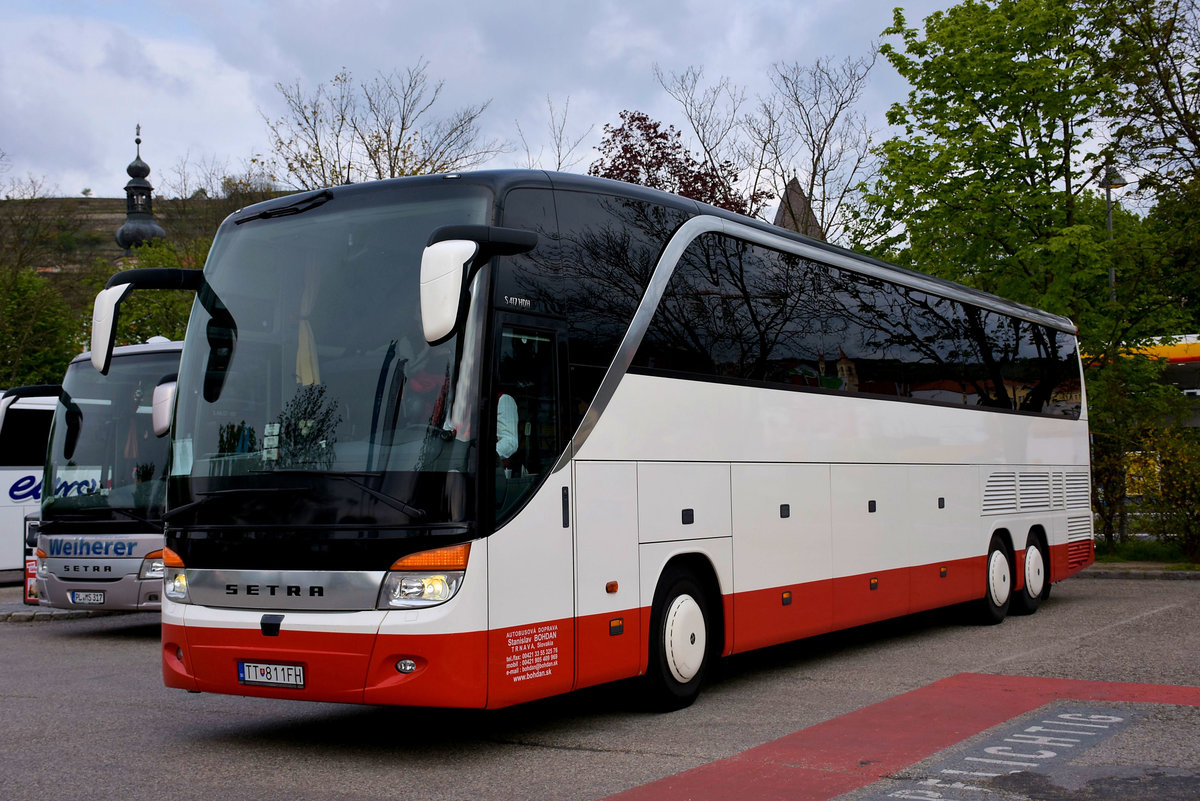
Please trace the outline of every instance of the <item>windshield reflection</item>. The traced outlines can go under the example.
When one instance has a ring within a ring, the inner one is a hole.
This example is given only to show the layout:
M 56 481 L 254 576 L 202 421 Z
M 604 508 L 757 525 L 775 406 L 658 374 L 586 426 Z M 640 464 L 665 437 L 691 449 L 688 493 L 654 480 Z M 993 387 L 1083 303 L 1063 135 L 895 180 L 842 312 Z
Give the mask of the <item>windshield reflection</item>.
M 97 373 L 88 361 L 76 361 L 68 367 L 53 421 L 43 496 L 43 517 L 47 519 L 98 509 L 130 511 L 149 518 L 160 516 L 165 494 L 165 482 L 169 447 L 167 439 L 154 436 L 151 421 L 151 398 L 156 383 L 178 370 L 179 351 L 173 351 L 131 355 L 115 353 L 108 376 Z
M 482 190 L 468 186 L 414 200 L 382 203 L 369 195 L 342 194 L 303 215 L 258 219 L 224 227 L 216 241 L 192 315 L 180 376 L 172 489 L 172 508 L 223 492 L 223 503 L 194 506 L 197 516 L 246 515 L 263 522 L 407 524 L 463 519 L 462 482 L 447 476 L 472 471 L 470 440 L 476 408 L 472 359 L 461 351 L 458 337 L 432 348 L 424 341 L 419 318 L 419 263 L 431 230 L 447 224 L 484 224 L 491 201 Z M 304 497 L 277 493 L 279 509 L 263 497 L 229 491 L 259 487 L 307 488 Z

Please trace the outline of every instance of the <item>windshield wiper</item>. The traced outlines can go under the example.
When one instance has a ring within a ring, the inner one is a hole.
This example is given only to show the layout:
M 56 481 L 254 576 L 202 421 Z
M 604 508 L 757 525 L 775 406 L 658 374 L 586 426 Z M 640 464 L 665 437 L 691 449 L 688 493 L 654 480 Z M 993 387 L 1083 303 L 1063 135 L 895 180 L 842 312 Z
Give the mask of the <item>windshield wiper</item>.
M 342 472 L 296 469 L 277 469 L 279 470 L 251 471 L 253 473 L 265 473 L 281 475 L 319 475 L 332 479 L 345 481 L 354 485 L 370 496 L 397 510 L 402 512 L 417 521 L 425 518 L 426 512 L 409 504 L 401 499 L 372 489 L 356 477 L 378 477 L 382 473 L 366 471 Z
M 157 523 L 148 518 L 121 507 L 109 507 L 110 511 L 115 514 L 119 514 L 134 520 L 145 524 L 148 526 L 155 526 Z
M 207 491 L 194 493 L 201 496 L 199 500 L 170 509 L 164 512 L 163 519 L 168 520 L 174 516 L 208 503 L 217 497 L 238 494 L 285 493 L 306 492 L 309 488 L 297 487 L 277 487 L 273 488 L 239 488 Z
M 299 214 L 308 211 L 321 205 L 333 198 L 333 194 L 328 190 L 323 190 L 315 194 L 308 195 L 290 204 L 270 208 L 263 211 L 234 220 L 234 225 L 240 225 L 247 222 L 260 219 L 268 219 Z

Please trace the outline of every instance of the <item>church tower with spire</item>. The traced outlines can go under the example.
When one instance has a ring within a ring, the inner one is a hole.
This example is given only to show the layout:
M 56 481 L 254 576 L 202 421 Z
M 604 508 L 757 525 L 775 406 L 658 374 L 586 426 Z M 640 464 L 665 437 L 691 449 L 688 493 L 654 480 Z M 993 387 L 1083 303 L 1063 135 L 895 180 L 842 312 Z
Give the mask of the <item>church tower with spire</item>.
M 127 210 L 125 222 L 116 233 L 116 242 L 125 252 L 129 256 L 132 248 L 155 239 L 165 238 L 166 234 L 162 227 L 154 220 L 152 212 L 152 187 L 147 178 L 151 171 L 149 165 L 140 158 L 140 123 L 136 128 L 135 144 L 137 148 L 135 159 L 127 166 L 127 173 L 131 178 L 124 188 L 127 195 Z

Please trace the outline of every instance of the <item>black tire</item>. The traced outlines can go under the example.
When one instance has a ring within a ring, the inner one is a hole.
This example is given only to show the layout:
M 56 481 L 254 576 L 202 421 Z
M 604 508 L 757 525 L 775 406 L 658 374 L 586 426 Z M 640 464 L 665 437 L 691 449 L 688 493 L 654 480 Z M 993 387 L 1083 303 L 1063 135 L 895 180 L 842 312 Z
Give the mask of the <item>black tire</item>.
M 1013 593 L 1011 609 L 1011 614 L 1026 615 L 1036 612 L 1042 601 L 1049 597 L 1050 585 L 1048 570 L 1047 553 L 1041 539 L 1035 533 L 1030 533 L 1026 542 L 1024 558 L 1020 568 L 1024 578 L 1022 590 Z
M 1001 623 L 1007 615 L 1013 596 L 1013 559 L 1006 542 L 1001 535 L 995 534 L 991 540 L 985 565 L 985 581 L 984 594 L 978 605 L 980 624 L 991 625 Z
M 660 580 L 652 610 L 648 667 L 645 682 L 648 702 L 651 708 L 660 711 L 671 711 L 687 707 L 696 699 L 712 659 L 714 634 L 708 600 L 700 584 L 689 572 L 670 568 Z

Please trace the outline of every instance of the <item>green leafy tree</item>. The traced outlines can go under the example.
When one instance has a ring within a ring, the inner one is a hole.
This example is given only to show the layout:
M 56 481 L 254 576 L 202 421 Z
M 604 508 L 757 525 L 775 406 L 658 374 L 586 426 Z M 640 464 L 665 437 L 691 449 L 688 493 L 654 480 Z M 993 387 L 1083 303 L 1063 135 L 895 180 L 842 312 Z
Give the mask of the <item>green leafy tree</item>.
M 1140 218 L 1115 209 L 1111 240 L 1105 226 L 1105 202 L 1096 181 L 1107 160 L 1097 125 L 1110 106 L 1118 82 L 1112 73 L 1101 69 L 1111 42 L 1111 18 L 1092 0 L 969 0 L 926 19 L 923 33 L 908 27 L 900 10 L 885 35 L 899 37 L 900 45 L 886 44 L 880 50 L 913 88 L 906 101 L 890 108 L 889 121 L 904 131 L 881 146 L 881 172 L 871 196 L 887 236 L 885 255 L 925 271 L 1071 317 L 1078 323 L 1087 366 L 1090 421 L 1093 435 L 1094 499 L 1107 538 L 1121 529 L 1128 457 L 1164 419 L 1172 391 L 1154 384 L 1157 365 L 1128 356 L 1146 337 L 1174 333 L 1184 320 L 1177 275 L 1162 241 Z M 860 242 L 879 236 L 879 228 L 860 231 Z
M 1070 283 L 1081 266 L 1094 271 L 1094 253 L 1077 253 L 1081 242 L 1079 200 L 1091 180 L 1097 156 L 1082 149 L 1096 133 L 1091 124 L 1111 94 L 1111 85 L 1096 78 L 1086 42 L 1093 38 L 1089 19 L 1070 3 L 1053 0 L 969 0 L 926 19 L 924 37 L 907 25 L 900 9 L 884 35 L 901 37 L 903 49 L 885 43 L 880 51 L 913 88 L 906 102 L 893 105 L 887 119 L 905 132 L 883 143 L 881 176 L 872 199 L 882 208 L 884 223 L 895 230 L 890 244 L 902 259 L 928 271 L 994 292 L 1069 313 L 1076 293 Z
M 1092 440 L 1093 506 L 1096 513 L 1099 531 L 1110 550 L 1128 529 L 1128 517 L 1130 494 L 1141 494 L 1138 487 L 1131 487 L 1131 477 L 1136 477 L 1148 454 L 1155 450 L 1164 425 L 1172 425 L 1187 413 L 1190 404 L 1177 389 L 1162 382 L 1162 363 L 1131 352 L 1111 362 L 1093 366 L 1088 372 L 1089 423 Z
M 78 352 L 73 335 L 75 328 L 75 317 L 54 286 L 44 277 L 29 269 L 4 271 L 0 278 L 0 387 L 60 382 L 71 359 Z
M 1159 428 L 1147 442 L 1147 453 L 1151 455 L 1151 475 L 1146 483 L 1150 497 L 1148 511 L 1152 527 L 1151 531 L 1161 540 L 1178 545 L 1189 562 L 1200 563 L 1200 504 L 1195 503 L 1200 494 L 1200 430 L 1193 428 Z
M 6 387 L 27 384 L 60 382 L 70 360 L 77 351 L 73 335 L 76 319 L 53 280 L 38 269 L 55 267 L 61 262 L 61 246 L 64 234 L 77 225 L 67 204 L 46 197 L 41 183 L 33 179 L 11 179 L 4 184 L 0 201 L 0 386 Z
M 147 291 L 131 293 L 122 304 L 115 337 L 115 345 L 123 345 L 145 343 L 150 337 L 159 336 L 178 341 L 184 337 L 195 292 L 182 291 Z M 134 249 L 136 268 L 202 269 L 211 243 L 211 238 L 202 237 L 180 242 L 165 240 L 153 240 Z M 103 288 L 108 279 L 114 272 L 112 264 L 106 261 L 99 261 L 90 270 L 86 280 L 94 294 Z M 90 340 L 90 315 L 81 321 L 75 335 L 86 345 Z

